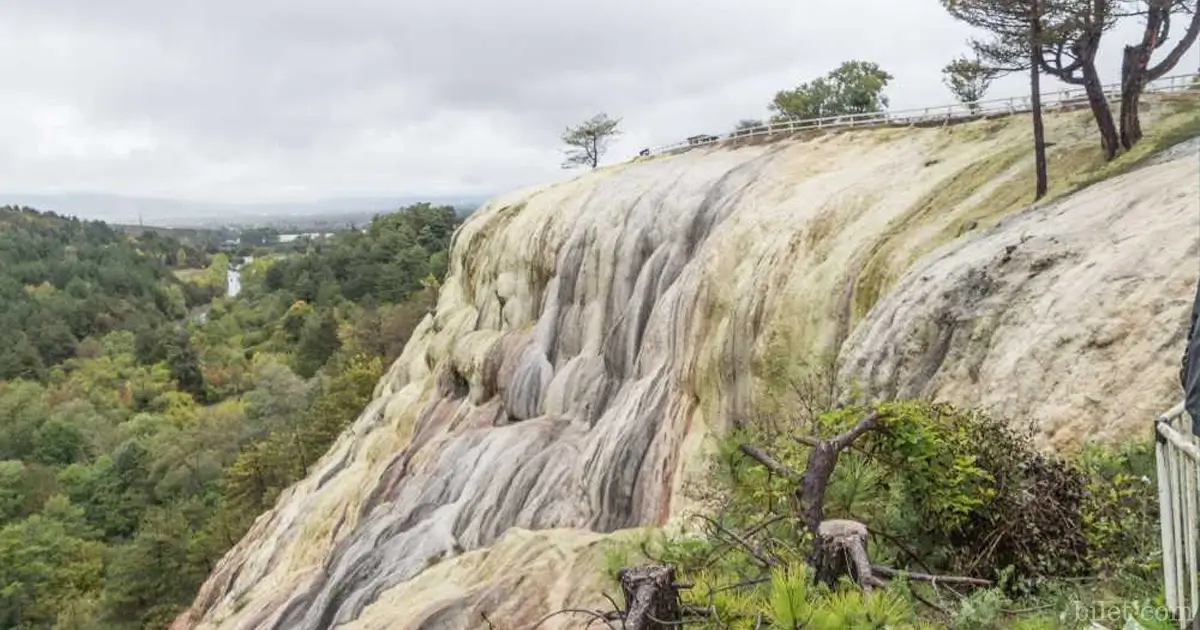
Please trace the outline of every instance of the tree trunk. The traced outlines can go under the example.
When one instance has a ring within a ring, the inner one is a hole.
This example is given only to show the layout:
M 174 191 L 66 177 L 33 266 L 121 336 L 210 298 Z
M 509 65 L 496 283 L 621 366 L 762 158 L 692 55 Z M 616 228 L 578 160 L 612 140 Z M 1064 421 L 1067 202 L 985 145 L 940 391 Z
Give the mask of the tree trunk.
M 879 412 L 873 410 L 856 423 L 854 427 L 831 439 L 807 438 L 803 439 L 812 449 L 807 459 L 805 469 L 794 492 L 802 519 L 807 529 L 813 534 L 817 534 L 823 518 L 823 506 L 826 489 L 830 478 L 836 466 L 839 454 L 865 433 L 877 429 L 883 417 Z M 769 467 L 783 468 L 778 464 L 754 457 Z M 742 451 L 755 456 L 744 447 Z
M 1088 98 L 1090 108 L 1097 123 L 1102 140 L 1101 145 L 1107 160 L 1111 160 L 1116 156 L 1119 146 L 1118 130 L 1109 104 L 1094 64 L 1088 63 L 1083 66 L 1082 71 L 1084 75 L 1084 85 Z
M 1148 82 L 1162 78 L 1175 67 L 1200 36 L 1200 6 L 1191 14 L 1187 29 L 1160 63 L 1150 68 L 1150 60 L 1153 53 L 1169 40 L 1171 14 L 1176 5 L 1169 0 L 1150 0 L 1142 41 L 1137 46 L 1125 46 L 1122 67 L 1122 91 L 1120 121 L 1121 126 L 1120 137 L 1123 146 L 1128 150 L 1142 138 L 1139 111 L 1140 99 Z
M 627 630 L 668 630 L 677 626 L 681 616 L 678 594 L 675 584 L 675 572 L 672 567 L 651 565 L 623 569 L 618 573 L 626 605 L 626 609 L 623 627 Z
M 830 440 L 819 440 L 813 446 L 807 460 L 806 466 L 795 492 L 801 518 L 807 529 L 813 534 L 817 534 L 823 518 L 823 508 L 827 486 L 838 460 L 840 450 Z
M 1048 186 L 1047 163 L 1046 159 L 1044 127 L 1041 102 L 1040 85 L 1040 63 L 1041 51 L 1039 42 L 1041 38 L 1040 25 L 1040 0 L 1032 0 L 1033 9 L 1030 30 L 1030 52 L 1031 66 L 1030 70 L 1031 104 L 1033 123 L 1036 172 L 1036 186 L 1035 201 L 1044 197 L 1047 192 Z
M 862 418 L 850 429 L 831 439 L 808 437 L 799 439 L 812 448 L 793 495 L 805 528 L 814 536 L 807 562 L 816 569 L 815 579 L 831 583 L 842 575 L 851 575 L 866 588 L 875 583 L 865 551 L 867 532 L 866 526 L 858 522 L 837 520 L 823 521 L 823 508 L 827 487 L 841 452 L 852 445 L 862 435 L 879 427 L 884 417 L 877 411 L 872 411 Z M 793 472 L 753 445 L 742 444 L 739 450 L 775 473 L 787 477 L 796 478 Z
M 815 579 L 833 587 L 841 576 L 848 575 L 865 590 L 869 590 L 876 582 L 866 551 L 868 528 L 860 522 L 847 520 L 829 520 L 821 523 L 814 544 L 813 565 L 815 572 Z
M 1122 86 L 1120 120 L 1120 140 L 1123 147 L 1127 150 L 1133 147 L 1142 137 L 1139 112 L 1140 98 L 1145 88 L 1146 80 L 1144 69 L 1149 59 L 1149 52 L 1145 46 L 1127 46 L 1124 50 L 1122 70 Z
M 1115 120 L 1095 64 L 1095 60 L 1105 31 L 1108 27 L 1112 0 L 1092 0 L 1090 8 L 1079 7 L 1069 10 L 1074 19 L 1078 20 L 1080 30 L 1063 38 L 1054 38 L 1049 42 L 1040 42 L 1038 60 L 1041 71 L 1066 83 L 1084 87 L 1092 114 L 1101 136 L 1101 146 L 1108 160 L 1114 159 L 1119 149 L 1119 139 Z M 1043 34 L 1035 23 L 1031 36 L 1036 41 Z M 1064 63 L 1064 53 L 1069 56 Z

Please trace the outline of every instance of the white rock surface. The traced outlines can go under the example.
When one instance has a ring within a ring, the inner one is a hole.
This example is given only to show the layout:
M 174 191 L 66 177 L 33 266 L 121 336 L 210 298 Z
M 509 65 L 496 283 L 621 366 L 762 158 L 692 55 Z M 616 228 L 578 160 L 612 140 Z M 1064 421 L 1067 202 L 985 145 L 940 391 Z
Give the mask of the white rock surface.
M 1026 211 L 983 233 L 951 243 L 919 264 L 877 305 L 842 348 L 843 373 L 879 397 L 931 397 L 981 406 L 1015 421 L 1034 420 L 1046 442 L 1062 448 L 1090 439 L 1110 441 L 1150 434 L 1151 421 L 1181 395 L 1178 374 L 1190 305 L 1188 298 L 1200 273 L 1200 206 L 1197 202 L 1197 159 L 1186 155 L 1098 185 L 1049 207 Z
M 521 191 L 492 200 L 459 231 L 436 313 L 423 323 L 377 389 L 377 397 L 305 480 L 288 490 L 220 564 L 176 628 L 266 629 L 369 628 L 479 628 L 484 613 L 500 628 L 525 628 L 556 608 L 603 604 L 597 584 L 605 532 L 665 522 L 690 506 L 681 486 L 701 475 L 706 439 L 748 415 L 753 399 L 755 361 L 774 340 L 799 360 L 839 347 L 847 375 L 865 380 L 876 393 L 932 394 L 1040 423 L 1045 439 L 1058 443 L 1149 435 L 1149 413 L 1171 402 L 1183 312 L 1195 279 L 1200 227 L 1196 159 L 1180 155 L 987 228 L 991 221 L 1019 209 L 1030 182 L 1025 118 L 943 128 L 862 131 L 734 148 L 705 149 L 601 169 L 563 184 Z M 1086 111 L 1050 116 L 1055 165 L 1097 153 Z M 1146 127 L 1179 121 L 1161 107 L 1147 113 Z M 541 627 L 579 627 L 579 620 L 563 616 Z M 974 219 L 984 226 L 956 238 L 962 225 Z

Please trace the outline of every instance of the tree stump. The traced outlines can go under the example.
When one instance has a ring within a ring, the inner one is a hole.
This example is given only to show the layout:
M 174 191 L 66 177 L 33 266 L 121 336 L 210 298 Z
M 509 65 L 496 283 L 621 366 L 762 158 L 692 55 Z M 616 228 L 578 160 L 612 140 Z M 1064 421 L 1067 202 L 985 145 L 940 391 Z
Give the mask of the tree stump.
M 812 565 L 815 570 L 815 579 L 833 587 L 841 576 L 848 575 L 866 591 L 878 582 L 873 574 L 866 550 L 868 530 L 864 523 L 848 520 L 827 520 L 820 523 L 813 549 Z
M 675 569 L 667 566 L 651 565 L 621 569 L 619 576 L 627 609 L 623 626 L 627 630 L 666 630 L 676 627 L 670 622 L 679 622 L 681 615 L 678 595 L 675 583 Z

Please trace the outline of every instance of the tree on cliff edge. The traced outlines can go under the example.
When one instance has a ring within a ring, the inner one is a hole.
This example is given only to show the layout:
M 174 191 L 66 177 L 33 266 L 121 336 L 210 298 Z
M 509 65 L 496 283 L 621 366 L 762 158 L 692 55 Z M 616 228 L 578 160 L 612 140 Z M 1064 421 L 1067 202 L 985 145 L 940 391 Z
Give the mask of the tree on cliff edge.
M 621 133 L 618 128 L 621 119 L 610 119 L 606 113 L 600 113 L 587 120 L 575 127 L 568 128 L 561 138 L 564 143 L 573 148 L 567 150 L 567 156 L 562 168 L 572 168 L 579 166 L 597 167 L 600 159 L 607 149 L 608 141 Z
M 808 119 L 879 112 L 887 109 L 888 99 L 882 92 L 893 77 L 874 62 L 855 60 L 846 62 L 826 75 L 792 89 L 777 92 L 768 109 L 776 113 L 774 119 Z
M 1047 0 L 942 0 L 943 5 L 954 18 L 989 32 L 991 38 L 985 41 L 971 40 L 970 44 L 983 63 L 1001 74 L 1028 71 L 1030 78 L 1030 91 L 1037 181 L 1035 199 L 1042 199 L 1048 188 L 1043 120 L 1040 95 L 1041 53 L 1046 37 L 1043 31 L 1043 15 Z
M 1120 127 L 1120 139 L 1123 146 L 1128 150 L 1142 138 L 1138 107 L 1141 96 L 1148 82 L 1162 78 L 1175 67 L 1200 36 L 1200 5 L 1194 0 L 1140 0 L 1136 3 L 1137 11 L 1131 15 L 1141 16 L 1145 19 L 1141 41 L 1135 45 L 1125 47 L 1122 68 L 1122 76 Z M 1151 65 L 1151 56 L 1165 45 L 1172 42 L 1172 19 L 1173 15 L 1187 26 L 1168 48 L 1165 57 L 1155 65 Z
M 943 68 L 943 80 L 957 100 L 968 107 L 972 113 L 977 113 L 979 109 L 978 101 L 982 100 L 998 72 L 986 65 L 978 59 L 971 59 L 964 57 L 959 57 Z
M 1096 65 L 1096 59 L 1103 35 L 1116 24 L 1120 0 L 1054 0 L 1042 17 L 1046 21 L 1039 59 L 1040 70 L 1068 84 L 1083 86 L 1101 137 L 1101 145 L 1107 159 L 1114 159 L 1118 148 L 1117 130 Z

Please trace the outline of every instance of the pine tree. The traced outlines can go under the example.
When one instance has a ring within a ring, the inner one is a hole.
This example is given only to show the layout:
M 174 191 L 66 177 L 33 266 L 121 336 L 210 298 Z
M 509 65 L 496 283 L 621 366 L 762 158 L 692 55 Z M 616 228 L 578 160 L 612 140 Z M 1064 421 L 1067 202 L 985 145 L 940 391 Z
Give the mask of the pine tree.
M 971 44 L 976 53 L 985 64 L 1000 74 L 1029 71 L 1036 174 L 1035 199 L 1040 199 L 1046 194 L 1048 186 L 1043 117 L 1041 102 L 1041 47 L 1045 38 L 1042 27 L 1045 0 L 942 0 L 943 5 L 954 18 L 991 33 L 991 39 L 984 41 L 972 40 Z
M 567 156 L 562 168 L 571 168 L 577 166 L 597 167 L 600 159 L 607 150 L 607 146 L 610 139 L 620 134 L 618 129 L 621 119 L 610 119 L 606 113 L 600 113 L 574 127 L 567 129 L 561 138 L 564 143 L 573 148 L 567 151 Z

